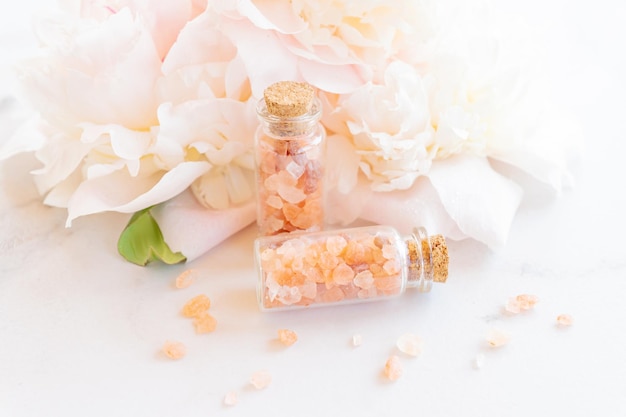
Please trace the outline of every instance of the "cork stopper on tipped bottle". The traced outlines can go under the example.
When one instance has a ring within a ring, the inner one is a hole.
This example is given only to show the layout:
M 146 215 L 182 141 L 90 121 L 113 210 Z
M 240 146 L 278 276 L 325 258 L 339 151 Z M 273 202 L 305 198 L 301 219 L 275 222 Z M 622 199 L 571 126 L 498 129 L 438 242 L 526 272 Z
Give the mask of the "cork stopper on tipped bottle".
M 264 98 L 268 112 L 272 115 L 283 118 L 292 118 L 304 115 L 309 112 L 314 101 L 315 93 L 313 87 L 306 83 L 287 81 L 282 81 L 273 84 L 266 88 L 264 92 Z
M 416 229 L 413 238 L 407 239 L 409 279 L 410 286 L 420 285 L 424 285 L 423 279 L 430 280 L 441 283 L 445 283 L 448 276 L 448 271 L 449 259 L 446 241 L 442 235 L 435 235 L 428 237 L 423 229 Z M 429 291 L 430 286 L 421 287 L 425 291 Z
M 442 235 L 434 235 L 429 238 L 431 249 L 431 254 L 433 266 L 433 281 L 436 282 L 445 283 L 447 279 L 448 275 L 449 256 L 447 246 L 445 239 Z

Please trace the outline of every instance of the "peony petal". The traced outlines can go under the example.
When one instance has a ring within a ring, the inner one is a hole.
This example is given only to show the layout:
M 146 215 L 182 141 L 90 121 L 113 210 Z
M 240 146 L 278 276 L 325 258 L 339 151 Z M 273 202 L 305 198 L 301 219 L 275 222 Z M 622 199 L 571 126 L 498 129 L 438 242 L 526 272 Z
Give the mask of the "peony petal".
M 555 191 L 559 191 L 565 186 L 572 186 L 577 173 L 577 169 L 580 168 L 583 145 L 583 134 L 579 123 L 567 117 L 560 117 L 556 116 L 538 127 L 532 134 L 527 135 L 522 143 L 509 143 L 507 147 L 492 149 L 490 156 L 496 159 L 521 169 L 538 180 L 548 185 Z
M 390 192 L 383 192 L 373 193 L 369 201 L 363 208 L 361 215 L 363 219 L 380 224 L 387 224 L 395 227 L 400 233 L 408 234 L 417 226 L 423 226 L 432 234 L 442 234 L 448 238 L 458 240 L 469 237 L 458 226 L 454 219 L 449 215 L 438 196 L 437 191 L 427 177 L 422 176 L 418 178 L 410 189 Z
M 281 33 L 288 34 L 296 33 L 306 29 L 306 22 L 294 12 L 291 2 L 287 2 L 283 0 L 251 0 L 242 0 L 238 2 L 238 9 L 242 15 L 248 17 L 255 25 L 264 29 L 276 30 Z
M 298 68 L 303 78 L 312 85 L 318 88 L 331 93 L 344 94 L 351 93 L 366 82 L 363 76 L 363 69 L 356 65 L 329 65 L 314 61 L 306 60 L 301 58 L 298 62 Z
M 256 214 L 254 201 L 244 205 L 230 208 L 226 210 L 210 210 L 200 205 L 190 192 L 186 191 L 169 201 L 154 208 L 152 212 L 160 227 L 166 242 L 174 252 L 181 252 L 186 256 L 188 261 L 194 260 L 242 229 L 254 222 Z
M 35 151 L 43 147 L 47 139 L 47 137 L 44 132 L 40 129 L 40 121 L 38 117 L 33 117 L 18 126 L 10 137 L 6 142 L 0 142 L 0 160 L 8 159 L 9 158 L 20 153 Z M 2 136 L 0 140 L 4 140 L 6 136 Z
M 467 155 L 453 157 L 434 162 L 429 173 L 429 178 L 437 192 L 446 211 L 465 235 L 480 241 L 492 248 L 502 247 L 506 242 L 509 230 L 522 197 L 522 189 L 512 181 L 502 176 L 492 169 L 486 158 Z
M 223 21 L 223 30 L 233 44 L 237 45 L 238 55 L 241 59 L 249 76 L 253 97 L 262 97 L 264 89 L 273 83 L 284 80 L 292 80 L 299 81 L 301 77 L 297 72 L 297 58 L 286 49 L 276 33 L 262 30 L 245 21 Z
M 132 178 L 123 171 L 117 171 L 108 176 L 85 181 L 81 184 L 70 199 L 68 206 L 68 218 L 66 223 L 67 227 L 71 226 L 71 222 L 77 217 L 107 211 L 114 211 L 131 213 L 162 202 L 172 198 L 186 188 L 198 177 L 207 171 L 211 165 L 206 162 L 184 162 L 164 174 L 160 172 L 141 178 Z

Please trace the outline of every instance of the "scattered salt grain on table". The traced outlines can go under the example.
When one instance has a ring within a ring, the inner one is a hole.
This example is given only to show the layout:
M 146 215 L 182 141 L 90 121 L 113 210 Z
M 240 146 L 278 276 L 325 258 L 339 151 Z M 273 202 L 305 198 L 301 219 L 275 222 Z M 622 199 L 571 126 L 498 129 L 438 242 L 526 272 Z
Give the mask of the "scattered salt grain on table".
M 389 380 L 394 381 L 398 379 L 402 376 L 403 370 L 399 357 L 395 355 L 391 355 L 387 360 L 383 371 L 384 374 Z
M 189 269 L 184 271 L 176 277 L 175 282 L 175 287 L 179 289 L 183 289 L 189 287 L 195 280 L 197 273 L 195 269 Z
M 297 335 L 294 331 L 287 329 L 282 329 L 278 330 L 278 338 L 280 342 L 281 343 L 286 346 L 290 346 L 294 344 L 298 339 Z
M 186 352 L 186 346 L 179 342 L 170 341 L 166 341 L 162 349 L 163 353 L 169 358 L 175 360 L 180 359 L 185 356 Z
M 362 335 L 358 334 L 354 334 L 352 337 L 352 345 L 355 347 L 361 346 L 362 342 Z
M 521 294 L 509 299 L 505 305 L 505 311 L 512 314 L 517 314 L 523 311 L 532 309 L 538 301 L 538 296 L 531 294 Z
M 573 324 L 573 318 L 571 315 L 567 314 L 561 314 L 557 316 L 556 320 L 558 325 L 563 326 L 565 327 L 570 326 Z
M 485 359 L 485 355 L 481 353 L 477 354 L 473 361 L 473 367 L 476 369 L 481 369 L 484 365 Z
M 253 373 L 250 377 L 249 382 L 257 389 L 263 389 L 270 385 L 272 378 L 269 372 L 265 370 L 260 370 L 262 371 L 257 371 Z
M 228 406 L 232 406 L 236 405 L 238 401 L 238 397 L 236 392 L 235 391 L 231 391 L 225 394 L 223 401 L 224 405 Z
M 413 334 L 408 333 L 399 337 L 396 343 L 397 348 L 403 353 L 412 356 L 418 356 L 422 351 L 423 347 L 423 343 L 421 339 L 417 336 Z
M 210 307 L 211 303 L 209 298 L 205 295 L 202 294 L 195 297 L 190 300 L 183 306 L 182 313 L 185 317 L 197 317 L 202 313 L 207 311 Z
M 213 332 L 216 328 L 217 324 L 217 320 L 215 318 L 205 311 L 199 313 L 195 318 L 194 316 L 193 322 L 195 329 L 196 333 L 201 334 Z
M 492 329 L 487 333 L 486 340 L 490 347 L 500 347 L 505 345 L 509 342 L 511 338 L 510 334 L 501 330 L 497 329 Z

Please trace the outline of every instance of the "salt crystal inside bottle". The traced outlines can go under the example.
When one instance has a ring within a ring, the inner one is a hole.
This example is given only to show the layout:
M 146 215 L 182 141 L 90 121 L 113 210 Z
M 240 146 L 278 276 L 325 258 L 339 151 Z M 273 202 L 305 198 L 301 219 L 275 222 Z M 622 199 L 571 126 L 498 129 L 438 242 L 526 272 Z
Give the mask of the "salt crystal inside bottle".
M 445 282 L 447 278 L 449 258 L 445 239 L 440 235 L 429 237 L 424 228 L 416 228 L 409 236 L 402 236 L 394 228 L 387 226 L 367 226 L 357 228 L 311 232 L 299 232 L 257 238 L 254 245 L 255 261 L 259 276 L 257 290 L 258 302 L 261 310 L 270 311 L 316 306 L 377 300 L 400 295 L 408 288 L 415 287 L 424 292 L 430 291 L 433 282 Z
M 319 121 L 321 117 L 321 103 L 315 96 L 314 90 L 309 84 L 287 81 L 283 81 L 270 85 L 264 92 L 264 98 L 260 100 L 257 106 L 257 113 L 260 123 L 255 135 L 255 148 L 257 195 L 257 223 L 260 235 L 270 235 L 301 230 L 312 231 L 321 230 L 324 222 L 324 166 L 325 130 Z

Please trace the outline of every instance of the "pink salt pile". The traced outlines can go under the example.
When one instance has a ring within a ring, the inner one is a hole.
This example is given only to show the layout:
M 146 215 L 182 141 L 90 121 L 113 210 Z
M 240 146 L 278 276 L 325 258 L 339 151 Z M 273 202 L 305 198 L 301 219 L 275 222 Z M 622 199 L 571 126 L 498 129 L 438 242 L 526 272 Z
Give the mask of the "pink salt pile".
M 179 342 L 171 341 L 166 341 L 162 348 L 163 353 L 169 358 L 175 360 L 181 359 L 186 353 L 186 349 L 185 345 Z
M 249 381 L 252 386 L 257 389 L 263 389 L 270 385 L 272 381 L 271 375 L 268 371 L 264 370 L 260 370 L 253 373 L 250 377 Z
M 538 297 L 536 295 L 528 294 L 521 294 L 509 299 L 505 306 L 505 311 L 511 314 L 517 314 L 523 311 L 529 310 L 533 308 L 538 301 Z
M 573 323 L 573 318 L 571 315 L 567 314 L 560 314 L 556 317 L 556 321 L 559 326 L 567 327 L 572 325 Z
M 259 139 L 259 145 L 257 150 L 260 163 L 258 173 L 259 206 L 258 221 L 261 235 L 270 235 L 298 230 L 320 230 L 323 223 L 323 171 L 320 159 L 322 156 L 320 151 L 309 146 L 304 139 L 293 138 L 289 140 L 272 138 L 268 136 L 264 136 Z
M 398 379 L 402 376 L 403 372 L 403 368 L 401 363 L 399 357 L 395 355 L 391 355 L 388 359 L 385 364 L 383 372 L 386 378 L 392 381 L 394 381 Z
M 189 269 L 184 271 L 176 277 L 174 285 L 179 289 L 183 289 L 189 287 L 195 280 L 197 273 L 195 269 Z
M 279 329 L 278 332 L 278 339 L 280 343 L 286 346 L 290 346 L 294 344 L 298 339 L 298 338 L 297 334 L 293 331 L 288 329 Z
M 217 320 L 207 312 L 211 305 L 210 299 L 205 295 L 201 294 L 188 301 L 183 307 L 182 312 L 183 316 L 193 319 L 193 324 L 197 333 L 201 334 L 213 332 L 216 328 L 217 324 Z
M 313 304 L 329 303 L 353 299 L 365 299 L 399 294 L 402 289 L 402 270 L 403 260 L 398 252 L 392 249 L 398 244 L 396 235 L 389 233 L 373 233 L 366 232 L 353 235 L 310 237 L 306 235 L 295 236 L 278 245 L 270 245 L 260 248 L 260 260 L 262 272 L 262 300 L 264 308 L 274 308 L 294 305 L 305 306 Z

